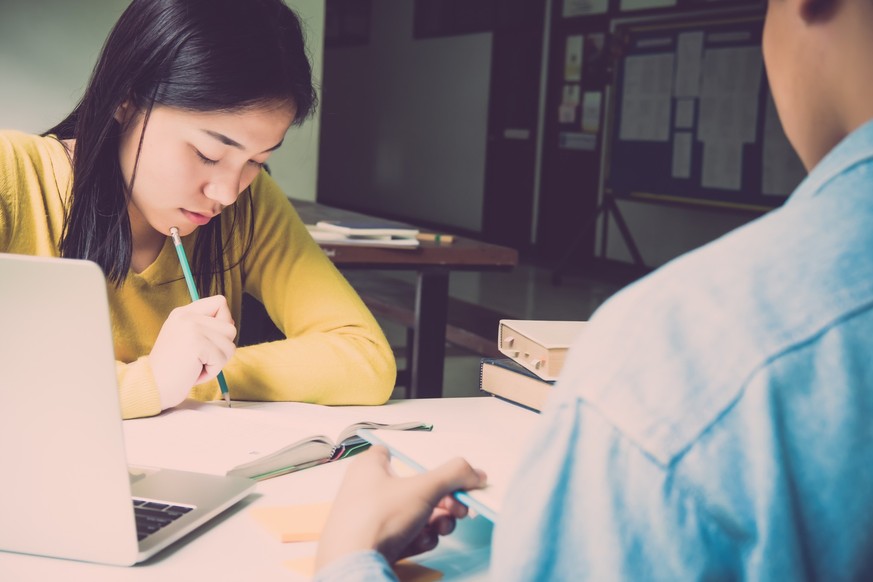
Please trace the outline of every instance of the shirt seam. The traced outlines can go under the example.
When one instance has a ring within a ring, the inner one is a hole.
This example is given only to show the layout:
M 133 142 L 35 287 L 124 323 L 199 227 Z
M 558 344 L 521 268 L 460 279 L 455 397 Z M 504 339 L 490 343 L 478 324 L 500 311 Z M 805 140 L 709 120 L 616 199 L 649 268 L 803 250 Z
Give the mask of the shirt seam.
M 679 453 L 666 465 L 662 465 L 656 458 L 649 454 L 644 455 L 652 462 L 663 469 L 666 474 L 671 472 L 677 481 L 676 485 L 682 494 L 687 496 L 694 501 L 695 508 L 709 517 L 710 521 L 717 524 L 727 538 L 733 540 L 740 539 L 741 535 L 739 528 L 727 527 L 727 522 L 717 516 L 703 503 L 704 495 L 698 485 L 686 477 L 678 474 L 679 466 L 684 459 L 695 447 L 700 445 L 701 438 L 711 431 L 716 430 L 725 418 L 735 410 L 737 405 L 755 377 L 785 357 L 799 350 L 807 348 L 821 340 L 824 335 L 839 324 L 845 323 L 870 311 L 873 306 L 873 301 L 869 301 L 864 304 L 843 314 L 803 340 L 796 342 L 789 347 L 769 358 L 751 373 L 738 393 L 737 398 L 718 415 L 689 445 Z M 731 532 L 735 529 L 737 530 L 734 536 Z M 647 452 L 644 448 L 640 448 L 643 453 Z
M 873 299 L 868 299 L 824 323 L 814 331 L 801 338 L 793 339 L 789 344 L 778 349 L 755 365 L 750 367 L 750 371 L 740 385 L 735 397 L 725 406 L 721 412 L 715 415 L 711 422 L 705 425 L 694 438 L 689 439 L 689 443 L 677 450 L 663 466 L 668 466 L 677 462 L 698 442 L 700 438 L 721 421 L 736 405 L 742 398 L 749 385 L 755 377 L 781 359 L 794 352 L 814 343 L 831 330 L 873 309 Z M 680 436 L 676 431 L 669 427 L 664 427 L 672 437 Z M 643 450 L 647 450 L 643 443 L 639 443 Z M 652 458 L 658 459 L 655 454 L 651 453 Z M 654 426 L 664 426 L 660 424 Z

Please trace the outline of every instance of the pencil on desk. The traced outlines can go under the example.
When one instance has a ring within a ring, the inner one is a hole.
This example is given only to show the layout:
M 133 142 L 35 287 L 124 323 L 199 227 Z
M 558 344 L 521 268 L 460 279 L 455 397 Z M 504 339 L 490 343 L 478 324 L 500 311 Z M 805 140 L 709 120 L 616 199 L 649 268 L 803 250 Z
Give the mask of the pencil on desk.
M 428 241 L 433 242 L 437 244 L 449 244 L 453 242 L 454 236 L 449 234 L 429 233 L 417 233 L 416 238 L 420 241 Z
M 195 284 L 193 278 L 184 248 L 177 227 L 170 227 L 170 235 L 173 241 L 183 272 L 190 296 L 192 301 L 196 301 L 200 298 Z M 217 376 L 217 380 L 223 397 L 226 402 L 228 407 L 232 407 L 229 396 L 229 390 L 223 372 L 220 371 Z

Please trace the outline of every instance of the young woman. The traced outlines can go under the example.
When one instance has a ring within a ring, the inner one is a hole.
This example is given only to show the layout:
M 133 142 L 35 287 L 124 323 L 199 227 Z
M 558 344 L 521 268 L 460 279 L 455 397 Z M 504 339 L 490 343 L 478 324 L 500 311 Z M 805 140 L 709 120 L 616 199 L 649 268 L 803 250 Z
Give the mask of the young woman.
M 123 417 L 152 416 L 190 397 L 207 400 L 221 397 L 215 377 L 223 369 L 233 399 L 292 400 L 330 404 L 380 404 L 391 394 L 397 368 L 382 331 L 357 295 L 309 236 L 289 201 L 263 168 L 271 153 L 280 146 L 288 129 L 304 120 L 317 104 L 301 27 L 296 15 L 279 0 L 134 0 L 118 21 L 105 44 L 83 98 L 68 117 L 41 137 L 10 131 L 0 132 L 0 252 L 88 259 L 100 265 L 107 276 Z M 260 300 L 287 340 L 235 349 L 243 291 Z M 172 226 L 179 229 L 202 299 L 192 304 L 169 233 Z

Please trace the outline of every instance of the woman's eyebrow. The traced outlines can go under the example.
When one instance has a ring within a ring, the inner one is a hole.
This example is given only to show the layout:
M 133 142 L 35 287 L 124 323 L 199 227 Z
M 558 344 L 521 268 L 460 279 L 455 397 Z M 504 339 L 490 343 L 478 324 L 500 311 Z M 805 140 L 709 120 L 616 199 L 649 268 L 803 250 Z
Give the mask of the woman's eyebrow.
M 226 145 L 242 150 L 247 150 L 243 145 L 229 137 L 221 133 L 206 129 L 201 129 L 201 131 Z M 260 153 L 265 153 L 273 151 L 279 148 L 283 144 L 284 139 L 275 145 Z

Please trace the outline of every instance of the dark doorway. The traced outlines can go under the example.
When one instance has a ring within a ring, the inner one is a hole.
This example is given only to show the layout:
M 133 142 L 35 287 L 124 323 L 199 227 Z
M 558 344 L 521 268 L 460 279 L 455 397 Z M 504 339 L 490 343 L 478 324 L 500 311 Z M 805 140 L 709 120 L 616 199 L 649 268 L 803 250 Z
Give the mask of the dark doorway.
M 489 106 L 488 137 L 486 151 L 485 189 L 483 203 L 483 236 L 489 241 L 526 251 L 531 245 L 531 237 L 535 175 L 537 131 L 545 5 L 544 0 L 511 0 L 497 3 L 496 24 L 494 28 Z

